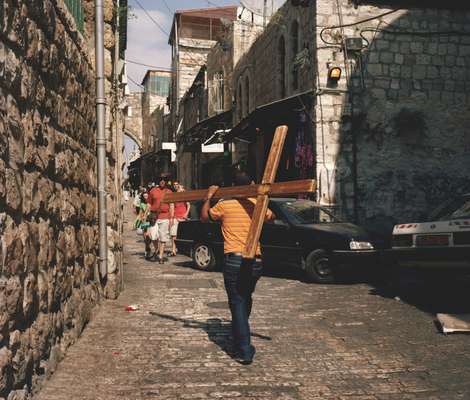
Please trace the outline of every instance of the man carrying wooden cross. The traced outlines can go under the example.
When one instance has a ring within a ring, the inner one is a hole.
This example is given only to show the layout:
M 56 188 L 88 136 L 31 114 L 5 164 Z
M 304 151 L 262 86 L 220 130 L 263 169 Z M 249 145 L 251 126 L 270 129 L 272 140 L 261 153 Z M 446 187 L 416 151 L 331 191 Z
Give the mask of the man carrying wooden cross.
M 216 221 L 221 221 L 224 240 L 224 265 L 223 270 L 224 282 L 232 317 L 232 334 L 234 341 L 235 358 L 243 364 L 251 363 L 256 349 L 251 343 L 249 321 L 252 306 L 252 297 L 256 284 L 262 273 L 261 252 L 259 243 L 257 243 L 255 258 L 243 258 L 243 253 L 251 224 L 256 202 L 256 198 L 223 200 L 217 203 L 214 207 L 210 209 L 210 200 L 218 189 L 218 186 L 211 186 L 201 211 L 201 222 Z M 235 186 L 248 185 L 252 182 L 250 177 L 244 172 L 236 171 L 233 182 Z M 265 214 L 265 221 L 274 220 L 274 214 L 268 209 Z
M 221 220 L 223 229 L 225 261 L 224 270 L 224 280 L 232 316 L 232 330 L 235 343 L 237 360 L 245 364 L 251 363 L 256 350 L 251 344 L 248 319 L 250 315 L 252 304 L 251 297 L 261 273 L 259 239 L 264 221 L 274 219 L 274 215 L 268 209 L 269 195 L 285 196 L 300 193 L 310 193 L 315 191 L 315 180 L 304 180 L 276 183 L 274 181 L 287 132 L 287 126 L 280 126 L 276 130 L 261 184 L 257 185 L 251 184 L 251 180 L 246 174 L 238 173 L 235 177 L 235 182 L 237 186 L 220 188 L 213 186 L 207 190 L 197 190 L 180 193 L 169 193 L 165 195 L 162 201 L 168 203 L 187 201 L 205 200 L 201 213 L 201 221 L 206 222 L 211 220 Z M 210 199 L 225 199 L 210 209 Z

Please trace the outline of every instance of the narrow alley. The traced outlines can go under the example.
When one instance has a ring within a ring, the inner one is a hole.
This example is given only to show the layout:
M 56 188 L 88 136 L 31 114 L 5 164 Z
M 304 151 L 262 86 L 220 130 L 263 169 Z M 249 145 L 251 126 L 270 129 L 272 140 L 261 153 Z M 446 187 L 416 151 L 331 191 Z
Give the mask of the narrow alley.
M 195 271 L 187 258 L 178 255 L 172 264 L 161 265 L 143 260 L 143 245 L 130 227 L 131 215 L 129 211 L 125 228 L 125 289 L 118 300 L 104 301 L 76 344 L 70 348 L 57 370 L 35 400 L 190 399 L 342 399 L 470 399 L 470 358 L 466 335 L 446 336 L 439 334 L 430 315 L 405 303 L 379 295 L 380 291 L 367 284 L 341 285 L 319 285 L 303 283 L 295 276 L 268 271 L 259 283 L 255 297 L 253 320 L 253 341 L 258 350 L 253 364 L 246 367 L 233 361 L 227 353 L 230 349 L 230 315 L 226 303 L 221 273 Z M 138 311 L 126 311 L 127 305 L 138 305 Z

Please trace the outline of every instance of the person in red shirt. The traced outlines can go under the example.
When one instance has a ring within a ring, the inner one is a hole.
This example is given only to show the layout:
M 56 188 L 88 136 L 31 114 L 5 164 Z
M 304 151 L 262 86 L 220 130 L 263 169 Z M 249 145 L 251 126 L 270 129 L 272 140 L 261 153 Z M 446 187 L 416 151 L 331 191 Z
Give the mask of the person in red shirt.
M 170 229 L 170 233 L 172 245 L 172 250 L 171 255 L 176 256 L 177 250 L 175 240 L 177 235 L 177 231 L 179 222 L 186 220 L 188 216 L 190 208 L 190 202 L 179 202 L 174 204 L 174 219 L 171 225 Z M 184 187 L 176 181 L 173 184 L 173 190 L 177 192 L 181 192 L 185 191 Z
M 165 179 L 161 178 L 158 186 L 150 190 L 148 200 L 149 211 L 156 215 L 156 223 L 148 229 L 150 237 L 156 250 L 158 247 L 158 255 L 155 253 L 152 257 L 152 261 L 159 261 L 160 265 L 164 263 L 164 252 L 166 244 L 169 240 L 170 226 L 174 218 L 174 208 L 173 204 L 161 203 L 164 194 L 172 191 L 167 188 Z

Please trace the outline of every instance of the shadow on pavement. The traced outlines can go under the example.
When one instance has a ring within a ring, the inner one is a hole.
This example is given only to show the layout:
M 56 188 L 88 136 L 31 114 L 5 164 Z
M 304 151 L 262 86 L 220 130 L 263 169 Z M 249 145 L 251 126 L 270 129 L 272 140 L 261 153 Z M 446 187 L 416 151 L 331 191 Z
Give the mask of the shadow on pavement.
M 184 328 L 200 329 L 206 332 L 210 341 L 214 343 L 229 356 L 233 358 L 234 356 L 233 345 L 231 333 L 231 321 L 225 319 L 215 318 L 208 318 L 205 322 L 194 320 L 181 318 L 170 315 L 150 311 L 149 314 L 160 318 L 182 323 Z M 271 337 L 251 332 L 251 336 L 254 337 L 265 340 L 272 340 Z
M 457 271 L 408 270 L 407 270 L 398 269 L 393 272 L 385 279 L 370 282 L 369 284 L 374 287 L 370 290 L 370 295 L 377 295 L 402 301 L 419 309 L 425 312 L 433 314 L 440 313 L 456 314 L 463 313 L 470 313 L 470 303 L 468 298 L 470 291 L 470 274 Z

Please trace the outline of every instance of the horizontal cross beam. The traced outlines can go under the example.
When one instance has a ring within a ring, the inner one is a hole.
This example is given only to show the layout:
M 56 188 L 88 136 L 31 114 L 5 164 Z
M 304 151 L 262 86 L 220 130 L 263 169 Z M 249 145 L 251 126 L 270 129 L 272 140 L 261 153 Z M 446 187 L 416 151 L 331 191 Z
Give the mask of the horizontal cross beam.
M 257 184 L 241 186 L 225 187 L 220 187 L 213 196 L 213 199 L 227 199 L 240 198 L 255 197 L 259 195 L 268 195 L 271 197 L 284 197 L 301 193 L 311 193 L 315 192 L 316 186 L 315 180 L 308 179 L 304 180 L 300 180 L 274 183 L 270 184 Z M 165 193 L 162 202 L 164 203 L 191 202 L 205 199 L 208 191 L 206 188 L 201 190 L 193 190 L 186 192 L 179 192 Z

